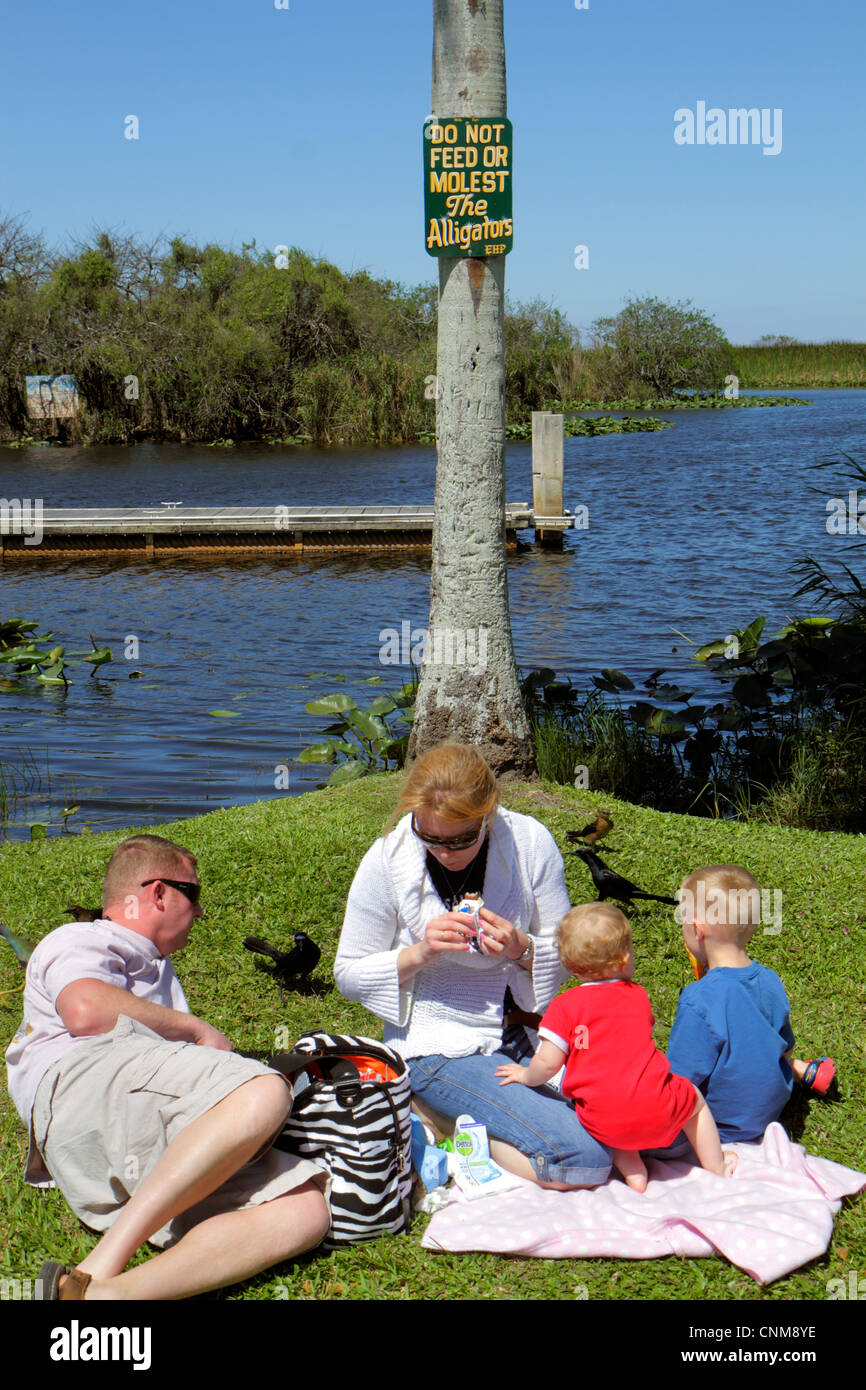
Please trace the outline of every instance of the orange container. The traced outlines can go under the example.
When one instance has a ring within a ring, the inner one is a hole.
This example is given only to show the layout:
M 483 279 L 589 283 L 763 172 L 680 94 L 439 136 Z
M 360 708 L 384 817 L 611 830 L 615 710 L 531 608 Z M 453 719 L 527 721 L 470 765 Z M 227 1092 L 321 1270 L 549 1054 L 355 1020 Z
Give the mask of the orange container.
M 391 1066 L 378 1058 L 364 1055 L 351 1055 L 345 1059 L 352 1062 L 358 1067 L 362 1080 L 394 1081 L 398 1079 L 397 1074 Z
M 693 970 L 696 980 L 702 979 L 708 971 L 708 962 L 698 962 L 692 953 L 686 948 Z
M 344 1054 L 339 1058 L 355 1065 L 358 1069 L 360 1081 L 393 1081 L 398 1079 L 397 1074 L 392 1067 L 380 1059 L 372 1056 L 359 1054 Z M 317 1061 L 313 1059 L 305 1069 L 312 1080 L 321 1081 L 326 1080 Z

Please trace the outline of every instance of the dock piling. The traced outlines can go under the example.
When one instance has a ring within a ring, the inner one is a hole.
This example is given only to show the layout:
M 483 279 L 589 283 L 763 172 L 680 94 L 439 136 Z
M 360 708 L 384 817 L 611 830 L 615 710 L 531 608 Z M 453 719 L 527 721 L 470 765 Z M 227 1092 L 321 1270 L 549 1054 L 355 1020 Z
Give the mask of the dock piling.
M 563 513 L 563 472 L 564 436 L 563 415 L 544 411 L 533 411 L 532 416 L 532 459 L 533 507 L 536 542 L 544 547 L 563 549 L 563 531 L 561 525 Z M 555 528 L 544 527 L 545 518 L 560 519 L 560 525 Z

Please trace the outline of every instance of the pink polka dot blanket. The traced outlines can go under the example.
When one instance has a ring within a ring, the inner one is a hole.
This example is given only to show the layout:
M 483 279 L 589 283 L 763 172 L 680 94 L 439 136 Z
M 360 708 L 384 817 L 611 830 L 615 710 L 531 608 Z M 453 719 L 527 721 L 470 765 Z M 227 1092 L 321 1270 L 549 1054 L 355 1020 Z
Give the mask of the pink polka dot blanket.
M 790 1140 L 780 1123 L 770 1124 L 760 1143 L 724 1145 L 739 1154 L 735 1175 L 723 1179 L 684 1162 L 647 1160 L 649 1181 L 645 1194 L 636 1193 L 616 1177 L 598 1189 L 561 1192 L 542 1189 L 523 1179 L 515 1190 L 469 1201 L 455 1186 L 452 1200 L 434 1215 L 421 1243 L 427 1248 L 454 1251 L 481 1251 L 546 1258 L 611 1257 L 646 1259 L 671 1255 L 704 1257 L 719 1253 L 765 1285 L 820 1256 L 828 1247 L 841 1198 L 866 1189 L 866 1175 L 809 1153 Z

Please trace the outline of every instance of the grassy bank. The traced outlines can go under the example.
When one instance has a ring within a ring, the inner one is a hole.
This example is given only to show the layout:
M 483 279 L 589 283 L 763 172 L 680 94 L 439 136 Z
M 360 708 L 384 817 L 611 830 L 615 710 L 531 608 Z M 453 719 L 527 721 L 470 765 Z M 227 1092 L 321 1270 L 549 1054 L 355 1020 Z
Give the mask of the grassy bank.
M 795 344 L 787 346 L 734 346 L 731 350 L 740 390 L 775 390 L 845 388 L 866 388 L 866 344 L 842 341 L 823 344 Z M 556 375 L 558 400 L 616 409 L 615 397 L 622 393 L 612 389 L 610 359 L 602 349 L 578 347 L 560 361 Z M 633 383 L 626 393 L 629 407 L 641 402 L 649 408 L 658 409 L 664 404 L 638 383 Z M 724 383 L 719 380 L 716 390 L 722 392 Z M 722 400 L 723 405 L 736 404 Z
M 228 1034 L 239 1049 L 268 1055 L 277 1045 L 276 1030 L 284 1025 L 294 1035 L 316 1026 L 382 1037 L 380 1021 L 336 992 L 331 971 L 347 892 L 359 859 L 379 833 L 396 800 L 399 776 L 382 774 L 342 788 L 244 807 L 154 829 L 188 846 L 198 856 L 206 917 L 194 930 L 191 946 L 174 961 L 192 1009 Z M 650 812 L 606 797 L 616 823 L 609 839 L 617 868 L 651 891 L 673 893 L 686 872 L 707 862 L 743 862 L 765 887 L 783 889 L 783 930 L 753 937 L 753 955 L 782 975 L 790 1000 L 799 1056 L 834 1055 L 841 1080 L 841 1103 L 795 1100 L 783 1117 L 790 1131 L 809 1151 L 856 1168 L 862 1166 L 866 1135 L 864 1040 L 866 901 L 863 890 L 866 849 L 863 838 L 732 824 Z M 572 1299 L 581 1284 L 591 1299 L 689 1300 L 825 1299 L 827 1280 L 866 1269 L 866 1203 L 855 1198 L 842 1204 L 828 1255 L 764 1290 L 723 1259 L 634 1261 L 611 1259 L 547 1261 L 427 1252 L 419 1244 L 427 1219 L 419 1216 L 407 1236 L 290 1263 L 209 1299 Z M 72 836 L 6 847 L 0 860 L 0 916 L 15 933 L 33 942 L 67 919 L 66 903 L 99 906 L 102 873 L 110 851 L 124 835 Z M 55 1192 L 36 1192 L 21 1181 L 27 1138 L 10 1102 L 4 1096 L 1 1119 L 0 1277 L 34 1278 L 45 1257 L 80 1260 L 94 1243 Z M 662 905 L 648 904 L 631 910 L 638 978 L 653 999 L 658 1045 L 665 1045 L 679 992 L 692 977 L 677 926 Z M 315 995 L 281 997 L 275 984 L 259 972 L 240 941 L 250 931 L 282 944 L 301 928 L 323 947 Z M 505 803 L 542 819 L 563 846 L 565 830 L 580 825 L 601 798 L 550 784 L 508 787 Z M 0 1020 L 5 1047 L 20 1021 L 22 975 L 5 945 L 0 953 Z M 567 882 L 574 903 L 591 899 L 589 876 L 579 860 L 567 857 Z
M 866 344 L 842 341 L 821 344 L 799 344 L 772 346 L 735 347 L 733 351 L 741 389 L 777 389 L 866 388 Z

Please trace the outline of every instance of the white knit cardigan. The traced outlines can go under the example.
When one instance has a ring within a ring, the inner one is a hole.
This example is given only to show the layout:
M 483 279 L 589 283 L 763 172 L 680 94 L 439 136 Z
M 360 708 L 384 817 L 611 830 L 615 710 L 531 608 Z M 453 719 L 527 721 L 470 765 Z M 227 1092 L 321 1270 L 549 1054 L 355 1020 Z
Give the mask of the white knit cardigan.
M 396 961 L 400 951 L 423 939 L 428 922 L 446 911 L 426 869 L 425 848 L 412 831 L 408 813 L 387 836 L 379 839 L 364 856 L 352 883 L 334 969 L 337 986 L 345 997 L 358 1001 L 385 1021 L 385 1040 L 406 1058 L 441 1053 L 451 1057 L 494 1052 L 501 1046 L 504 993 L 508 985 L 518 1008 L 543 1013 L 566 976 L 561 966 L 554 939 L 555 928 L 570 906 L 564 879 L 563 860 L 550 832 L 534 818 L 499 808 L 488 825 L 489 848 L 483 890 L 484 905 L 536 939 L 531 972 L 501 957 L 490 957 L 474 952 L 443 952 L 437 961 L 423 968 L 400 990 Z

